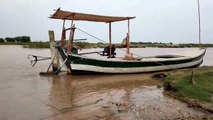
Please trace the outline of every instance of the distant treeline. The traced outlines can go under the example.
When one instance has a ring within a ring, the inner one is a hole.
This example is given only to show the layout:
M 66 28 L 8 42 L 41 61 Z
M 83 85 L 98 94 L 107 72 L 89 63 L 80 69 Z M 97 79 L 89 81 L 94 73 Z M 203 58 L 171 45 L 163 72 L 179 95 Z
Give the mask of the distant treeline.
M 200 44 L 193 43 L 179 44 L 173 44 L 172 42 L 168 43 L 156 42 L 131 42 L 131 46 L 134 47 L 153 47 L 168 48 L 178 48 L 193 47 L 201 47 L 199 46 L 204 47 L 213 47 L 213 44 L 208 43 L 207 45 L 207 43 L 199 45 Z
M 31 42 L 31 40 L 30 36 L 19 36 L 15 37 L 7 37 L 4 39 L 5 38 L 0 38 L 0 43 L 8 42 L 12 43 L 13 42 L 22 43 L 26 43 Z
M 8 37 L 4 39 L 2 38 L 0 38 L 0 45 L 21 45 L 25 48 L 48 48 L 50 47 L 49 42 L 35 41 L 31 42 L 30 37 L 28 36 L 19 36 L 12 38 Z M 150 47 L 167 48 L 178 48 L 195 47 L 199 47 L 199 44 L 192 43 L 182 44 L 173 44 L 172 42 L 168 43 L 156 42 L 131 42 L 130 45 L 131 48 L 141 48 Z M 106 43 L 98 42 L 99 43 L 81 42 L 74 42 L 74 46 L 76 45 L 83 49 L 84 48 L 103 48 L 108 46 L 110 44 Z M 122 43 L 115 43 L 113 44 L 117 47 L 115 48 L 122 48 L 125 47 L 120 44 Z M 201 44 L 201 47 L 213 47 L 213 44 Z M 57 43 L 60 44 L 60 42 Z

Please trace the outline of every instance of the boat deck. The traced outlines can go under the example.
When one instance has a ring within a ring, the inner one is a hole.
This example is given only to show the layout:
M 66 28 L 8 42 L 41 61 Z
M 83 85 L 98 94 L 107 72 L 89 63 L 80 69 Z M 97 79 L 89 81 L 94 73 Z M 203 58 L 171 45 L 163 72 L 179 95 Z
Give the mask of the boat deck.
M 107 61 L 133 61 L 131 62 L 136 61 L 134 62 L 142 61 L 146 62 L 147 61 L 168 61 L 168 60 L 172 61 L 179 60 L 188 59 L 200 56 L 201 55 L 205 52 L 205 49 L 196 49 L 198 50 L 188 51 L 187 51 L 175 53 L 164 55 L 153 56 L 147 57 L 136 57 L 132 60 L 125 60 L 124 57 L 106 58 L 108 57 L 106 56 L 101 56 L 97 58 L 86 56 L 82 55 L 83 57 L 91 59 L 95 59 Z

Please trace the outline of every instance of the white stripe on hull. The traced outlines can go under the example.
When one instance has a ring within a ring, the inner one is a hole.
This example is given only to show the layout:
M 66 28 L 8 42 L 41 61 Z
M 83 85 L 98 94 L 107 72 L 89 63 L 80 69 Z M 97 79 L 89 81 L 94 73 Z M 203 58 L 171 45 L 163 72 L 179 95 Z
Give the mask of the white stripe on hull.
M 174 69 L 183 68 L 189 67 L 197 65 L 201 63 L 203 58 L 200 58 L 199 60 L 191 62 L 179 64 L 173 65 L 154 66 L 152 67 L 145 67 L 129 68 L 131 67 L 123 68 L 107 67 L 102 67 L 89 65 L 75 64 L 71 64 L 72 69 L 74 70 L 89 71 L 93 72 L 110 73 L 133 73 L 148 72 L 161 71 L 166 70 L 170 70 Z

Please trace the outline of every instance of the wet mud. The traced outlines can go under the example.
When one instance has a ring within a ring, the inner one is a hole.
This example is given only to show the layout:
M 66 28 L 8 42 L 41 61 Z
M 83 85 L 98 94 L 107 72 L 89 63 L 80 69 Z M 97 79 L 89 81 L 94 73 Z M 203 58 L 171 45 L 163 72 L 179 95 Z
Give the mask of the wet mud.
M 59 82 L 53 86 L 52 90 L 52 94 L 50 98 L 50 104 L 57 108 L 62 113 L 58 115 L 49 117 L 44 119 L 50 120 L 53 119 L 66 119 L 87 120 L 104 119 L 108 120 L 111 119 L 116 120 L 157 119 L 200 119 L 211 116 L 210 114 L 205 112 L 188 107 L 187 105 L 179 101 L 167 96 L 163 94 L 163 88 L 157 87 L 163 83 L 161 81 L 152 79 L 152 74 L 145 74 L 139 75 L 135 75 L 131 75 L 95 76 L 73 76 L 71 81 L 70 81 L 69 85 Z

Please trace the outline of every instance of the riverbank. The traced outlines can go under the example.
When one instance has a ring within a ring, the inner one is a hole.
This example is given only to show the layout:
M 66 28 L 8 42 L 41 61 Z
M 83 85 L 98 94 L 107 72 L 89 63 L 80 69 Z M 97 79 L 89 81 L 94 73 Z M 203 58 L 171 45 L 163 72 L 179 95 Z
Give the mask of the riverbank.
M 190 48 L 199 47 L 199 45 L 197 44 L 190 44 L 192 43 L 186 44 L 174 44 L 176 45 L 172 44 L 160 43 L 155 43 L 147 42 L 149 43 L 137 42 L 132 42 L 130 47 L 133 48 L 144 48 L 148 47 L 165 48 Z M 26 43 L 18 42 L 6 42 L 0 43 L 0 45 L 21 45 L 25 48 L 50 48 L 49 43 L 50 42 L 44 42 L 38 41 L 40 42 L 24 42 Z M 82 48 L 82 49 L 87 48 L 85 49 L 92 48 L 103 48 L 109 45 L 106 43 L 97 43 L 81 42 L 75 42 L 74 44 Z M 213 47 L 213 44 L 202 44 L 202 47 Z M 116 48 L 123 48 L 123 46 L 121 44 L 115 43 Z
M 20 45 L 24 48 L 50 48 L 49 42 L 28 42 L 24 43 L 18 42 L 7 42 L 3 43 L 0 43 L 0 45 Z
M 63 119 L 65 120 L 70 119 L 75 120 L 92 119 L 90 120 L 99 119 L 130 120 L 150 120 L 156 120 L 161 119 L 166 120 L 181 119 L 194 120 L 211 119 L 212 114 L 208 112 L 192 108 L 186 104 L 165 94 L 162 86 L 163 82 L 152 78 L 152 74 L 137 74 L 115 75 L 88 75 L 82 76 L 66 75 L 66 73 L 61 73 L 60 75 L 40 76 L 38 72 L 46 71 L 51 61 L 50 60 L 39 62 L 33 67 L 31 67 L 30 62 L 27 58 L 27 54 L 33 54 L 41 56 L 49 56 L 51 53 L 49 49 L 26 49 L 21 46 L 4 46 L 0 46 L 0 63 L 2 70 L 0 73 L 1 77 L 0 82 L 0 120 L 14 119 L 25 120 L 42 120 Z M 150 55 L 154 55 L 159 52 L 159 48 L 151 48 L 137 49 L 135 48 L 131 51 L 137 54 Z M 169 52 L 176 52 L 190 50 L 194 49 L 189 48 L 177 49 L 168 49 L 160 48 L 160 54 L 166 54 Z M 204 60 L 203 65 L 213 65 L 212 60 L 212 53 L 207 50 Z M 118 49 L 117 50 L 117 55 L 122 56 L 126 53 Z M 86 52 L 95 51 L 96 49 L 84 49 L 80 52 Z
M 164 85 L 165 93 L 175 98 L 185 102 L 187 103 L 189 107 L 196 107 L 201 108 L 212 113 L 213 113 L 213 67 L 200 67 L 198 68 L 190 69 L 180 70 L 173 72 L 168 72 L 167 75 L 168 75 L 164 80 Z

